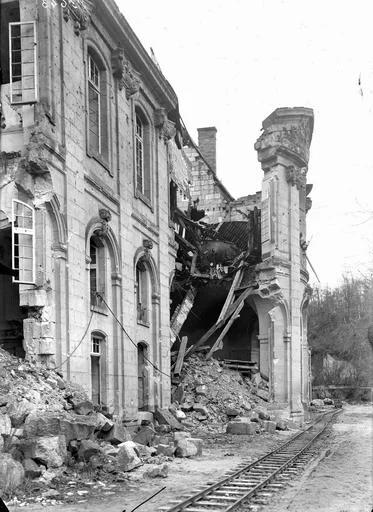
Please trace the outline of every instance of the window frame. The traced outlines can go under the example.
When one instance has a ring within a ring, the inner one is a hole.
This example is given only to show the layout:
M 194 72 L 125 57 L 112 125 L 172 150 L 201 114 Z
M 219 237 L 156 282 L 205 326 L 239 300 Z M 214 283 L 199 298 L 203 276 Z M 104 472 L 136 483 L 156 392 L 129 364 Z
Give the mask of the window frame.
M 97 295 L 93 295 L 91 283 L 92 283 L 92 271 L 95 271 L 95 285 L 96 287 L 95 292 L 99 292 L 104 298 L 106 297 L 107 283 L 106 251 L 106 246 L 101 241 L 97 241 L 97 236 L 94 232 L 89 239 L 89 287 L 90 309 L 103 314 L 107 314 L 106 306 Z M 95 249 L 95 263 L 92 265 L 91 250 L 93 246 Z
M 37 54 L 37 40 L 36 21 L 19 21 L 17 22 L 9 22 L 8 26 L 9 48 L 8 47 L 9 55 L 9 70 L 10 92 L 10 103 L 13 105 L 20 105 L 33 104 L 38 101 L 38 77 Z M 20 33 L 19 37 L 12 37 L 12 27 L 20 26 L 31 25 L 33 28 L 33 39 L 33 62 L 22 62 L 22 28 L 20 28 Z M 22 100 L 20 101 L 15 101 L 13 97 L 14 92 L 13 87 L 14 79 L 12 54 L 16 51 L 21 52 L 21 60 L 19 64 L 21 65 L 21 73 L 20 77 Z M 24 64 L 33 64 L 33 75 L 24 75 L 27 77 L 33 76 L 34 80 L 34 98 L 29 100 L 23 100 L 24 91 L 23 90 L 23 80 L 24 76 L 22 70 Z M 20 38 L 20 49 L 14 50 L 12 40 Z
M 11 231 L 12 239 L 12 269 L 18 271 L 18 279 L 14 275 L 12 279 L 13 283 L 22 284 L 35 284 L 36 273 L 35 268 L 36 267 L 35 260 L 35 208 L 17 199 L 12 199 L 12 221 L 11 225 L 12 227 Z M 31 259 L 32 263 L 30 271 L 32 275 L 32 280 L 21 279 L 21 267 L 19 262 L 26 257 L 21 258 L 18 251 L 18 257 L 15 249 L 16 245 L 20 247 L 19 238 L 21 236 L 31 236 L 31 248 L 32 254 L 31 258 L 26 258 L 27 259 Z M 31 212 L 31 228 L 16 226 L 17 214 L 17 209 L 16 205 L 22 205 L 23 208 Z M 15 265 L 16 257 L 18 260 L 18 266 Z M 17 239 L 18 243 L 16 244 L 16 235 Z
M 153 211 L 153 167 L 152 126 L 143 108 L 139 104 L 134 107 L 133 137 L 134 143 L 133 159 L 134 157 L 134 191 L 135 197 L 139 199 L 143 202 Z M 138 160 L 137 151 L 137 143 L 141 141 L 142 147 L 142 186 L 140 189 L 138 182 L 138 169 L 137 164 Z M 143 132 L 141 139 L 137 137 L 137 118 L 141 122 Z
M 150 279 L 149 271 L 144 263 L 141 259 L 137 261 L 135 268 L 135 278 L 136 300 L 136 319 L 138 324 L 148 327 L 150 326 L 150 308 L 149 306 L 150 302 L 149 298 L 150 288 L 149 277 Z
M 110 105 L 108 89 L 109 84 L 108 79 L 109 76 L 108 67 L 103 58 L 93 45 L 87 43 L 86 52 L 86 132 L 86 151 L 88 156 L 95 159 L 99 163 L 113 176 L 110 163 L 111 155 L 110 135 L 111 131 L 110 110 Z M 98 147 L 95 148 L 91 137 L 90 120 L 90 90 L 97 94 L 98 102 Z M 92 62 L 98 71 L 98 85 L 91 78 Z

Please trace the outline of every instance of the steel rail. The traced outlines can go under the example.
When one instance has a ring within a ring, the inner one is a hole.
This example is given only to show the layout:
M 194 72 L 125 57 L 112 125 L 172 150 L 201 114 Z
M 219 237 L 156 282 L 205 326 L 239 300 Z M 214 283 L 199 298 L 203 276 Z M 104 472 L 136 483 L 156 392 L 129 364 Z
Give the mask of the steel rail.
M 196 493 L 170 508 L 161 507 L 159 510 L 170 512 L 216 512 L 229 512 L 258 493 L 288 468 L 293 465 L 296 461 L 325 430 L 335 416 L 342 411 L 338 410 L 334 412 L 327 412 L 321 416 L 306 429 L 295 435 L 288 441 L 250 464 L 243 464 L 226 477 Z M 314 428 L 330 415 L 325 425 L 309 438 Z M 247 473 L 247 480 L 240 479 Z M 215 492 L 223 495 L 211 496 Z M 223 489 L 227 484 L 231 484 L 227 489 Z M 254 472 L 250 474 L 250 470 L 257 470 Z M 230 502 L 223 504 L 224 500 Z M 264 474 L 266 470 L 270 473 Z M 201 498 L 206 499 L 201 502 Z

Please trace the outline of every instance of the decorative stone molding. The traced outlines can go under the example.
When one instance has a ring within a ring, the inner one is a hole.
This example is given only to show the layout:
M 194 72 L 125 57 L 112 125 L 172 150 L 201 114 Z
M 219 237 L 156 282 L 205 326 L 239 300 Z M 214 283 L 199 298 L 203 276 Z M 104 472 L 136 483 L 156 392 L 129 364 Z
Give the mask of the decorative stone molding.
M 154 111 L 154 121 L 155 125 L 159 130 L 159 135 L 165 142 L 175 137 L 177 131 L 175 123 L 169 120 L 167 116 L 166 109 L 164 108 L 159 108 Z
M 99 216 L 101 220 L 101 227 L 97 229 L 96 234 L 100 237 L 106 236 L 109 230 L 109 225 L 108 223 L 111 219 L 111 214 L 109 210 L 103 208 L 99 210 Z
M 71 18 L 74 24 L 74 31 L 76 35 L 79 35 L 81 31 L 86 29 L 90 23 L 93 7 L 93 2 L 90 0 L 75 0 L 71 4 L 68 0 L 67 5 L 63 10 L 63 17 L 66 22 Z
M 256 142 L 254 147 L 258 152 L 258 158 L 265 171 L 266 169 L 265 162 L 276 158 L 276 156 L 281 155 L 296 162 L 299 166 L 303 166 L 307 165 L 309 158 L 309 149 L 312 137 L 313 127 L 313 113 L 312 109 L 300 107 L 294 108 L 281 108 L 277 109 L 262 122 L 263 132 Z
M 306 167 L 302 168 L 298 168 L 293 165 L 286 167 L 286 179 L 288 183 L 292 186 L 297 186 L 295 187 L 299 190 L 306 185 L 306 179 L 307 169 Z
M 138 92 L 141 84 L 141 76 L 137 71 L 132 68 L 130 64 L 125 58 L 124 49 L 118 46 L 112 53 L 112 61 L 113 75 L 118 81 L 119 90 L 125 88 L 126 98 L 128 99 L 132 96 Z
M 151 258 L 151 250 L 153 247 L 153 242 L 149 239 L 144 239 L 143 242 L 144 253 L 143 258 L 147 261 L 149 261 Z
M 312 199 L 310 197 L 306 197 L 305 206 L 305 210 L 307 214 L 310 209 L 311 209 L 312 205 Z

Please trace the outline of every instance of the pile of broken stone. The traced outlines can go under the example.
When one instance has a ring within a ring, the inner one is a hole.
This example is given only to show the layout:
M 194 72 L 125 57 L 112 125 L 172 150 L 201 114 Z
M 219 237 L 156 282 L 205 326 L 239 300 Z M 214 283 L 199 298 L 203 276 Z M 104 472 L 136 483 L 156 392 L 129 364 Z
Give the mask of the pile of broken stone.
M 192 457 L 202 454 L 202 441 L 191 437 L 190 433 L 179 431 L 178 423 L 168 410 L 158 411 L 159 425 L 154 420 L 153 413 L 141 411 L 137 424 L 128 428 L 109 411 L 104 413 L 97 410 L 80 387 L 67 384 L 59 373 L 39 365 L 16 358 L 0 349 L 0 496 L 10 497 L 16 488 L 22 488 L 22 484 L 30 481 L 37 482 L 41 489 L 56 487 L 56 481 L 84 471 L 90 468 L 100 480 L 108 476 L 115 482 L 137 467 L 147 463 L 145 477 L 166 477 L 168 469 L 166 462 L 172 457 Z M 171 417 L 176 422 L 173 430 Z
M 274 414 L 267 410 L 269 398 L 268 382 L 261 377 L 259 373 L 255 373 L 252 378 L 244 377 L 237 371 L 225 367 L 223 362 L 213 359 L 207 361 L 202 354 L 194 354 L 184 364 L 180 382 L 174 385 L 172 395 L 173 402 L 170 410 L 182 425 L 190 429 L 205 432 L 222 432 L 242 434 L 250 434 L 263 431 L 272 432 L 276 429 L 284 431 L 287 427 L 287 423 L 283 420 L 277 420 Z

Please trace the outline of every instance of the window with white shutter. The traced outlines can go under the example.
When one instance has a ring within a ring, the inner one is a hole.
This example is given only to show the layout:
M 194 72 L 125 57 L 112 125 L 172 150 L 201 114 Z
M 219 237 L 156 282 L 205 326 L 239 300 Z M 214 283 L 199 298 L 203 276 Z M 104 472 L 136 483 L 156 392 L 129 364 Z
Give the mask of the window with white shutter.
M 12 205 L 13 206 L 12 239 L 12 267 L 18 274 L 13 278 L 13 282 L 23 284 L 35 284 L 35 216 L 33 207 L 14 199 Z
M 36 25 L 34 21 L 28 22 L 13 22 L 9 23 L 9 50 L 10 84 L 10 96 L 12 104 L 27 104 L 37 102 L 37 93 L 36 48 L 37 44 L 36 39 Z

